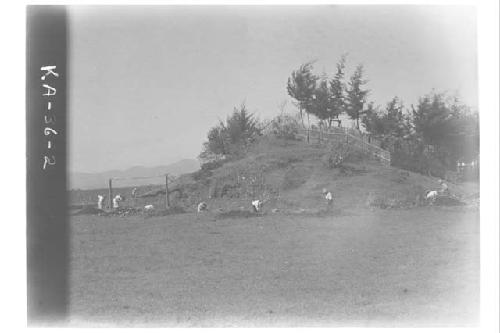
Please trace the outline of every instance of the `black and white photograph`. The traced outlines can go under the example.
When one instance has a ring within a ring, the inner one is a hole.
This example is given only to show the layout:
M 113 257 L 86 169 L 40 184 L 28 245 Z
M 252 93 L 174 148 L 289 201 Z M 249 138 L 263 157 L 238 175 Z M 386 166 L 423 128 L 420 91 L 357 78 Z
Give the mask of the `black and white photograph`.
M 26 6 L 26 191 L 27 325 L 33 327 L 211 327 L 254 328 L 305 327 L 411 328 L 481 327 L 482 301 L 483 226 L 497 222 L 482 214 L 483 164 L 490 159 L 480 124 L 494 109 L 485 109 L 480 102 L 478 7 L 470 4 L 287 5 L 110 5 Z

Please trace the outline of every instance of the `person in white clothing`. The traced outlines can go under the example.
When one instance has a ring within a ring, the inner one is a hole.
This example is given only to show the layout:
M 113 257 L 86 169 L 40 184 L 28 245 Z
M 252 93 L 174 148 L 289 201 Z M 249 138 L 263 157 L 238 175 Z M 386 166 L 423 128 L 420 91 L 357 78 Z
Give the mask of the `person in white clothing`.
M 206 211 L 208 206 L 206 202 L 200 202 L 197 207 L 198 214 L 199 213 L 203 211 Z
M 325 188 L 323 190 L 323 194 L 327 203 L 328 206 L 331 206 L 333 203 L 333 197 L 332 193 Z
M 259 212 L 261 210 L 263 203 L 261 200 L 253 200 L 252 202 L 252 206 L 254 210 L 254 212 Z
M 119 204 L 122 200 L 123 202 L 123 197 L 119 194 L 113 198 L 113 208 L 115 209 L 119 208 Z
M 441 188 L 439 192 L 441 194 L 445 195 L 449 195 L 449 189 L 447 184 L 441 179 L 438 180 L 440 181 L 438 181 L 441 186 Z
M 103 208 L 103 204 L 105 196 L 101 195 L 98 195 L 98 201 L 97 206 L 98 204 L 98 209 L 102 210 Z
M 430 191 L 429 190 L 426 194 L 426 200 L 429 201 L 430 204 L 433 204 L 436 200 L 439 195 L 438 191 L 434 190 Z

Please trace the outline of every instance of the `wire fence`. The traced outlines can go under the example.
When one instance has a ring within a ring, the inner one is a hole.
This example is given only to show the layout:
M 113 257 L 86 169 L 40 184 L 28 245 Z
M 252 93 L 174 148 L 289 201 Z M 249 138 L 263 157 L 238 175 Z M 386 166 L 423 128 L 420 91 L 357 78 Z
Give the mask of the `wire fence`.
M 170 195 L 171 191 L 168 186 L 176 179 L 168 174 L 159 174 L 161 175 L 143 176 L 121 177 L 115 177 L 109 178 L 108 183 L 108 193 L 107 208 L 110 209 L 114 208 L 113 205 L 114 186 L 117 181 L 142 180 L 164 178 L 164 183 L 163 187 L 155 190 L 152 190 L 146 193 L 140 194 L 136 194 L 134 189 L 131 195 L 132 199 L 145 198 L 151 197 L 149 198 L 164 196 L 164 207 L 169 210 L 170 206 Z
M 161 175 L 145 176 L 127 177 L 113 177 L 110 179 L 115 180 L 137 180 L 154 179 L 163 178 L 167 175 L 165 174 L 159 174 Z

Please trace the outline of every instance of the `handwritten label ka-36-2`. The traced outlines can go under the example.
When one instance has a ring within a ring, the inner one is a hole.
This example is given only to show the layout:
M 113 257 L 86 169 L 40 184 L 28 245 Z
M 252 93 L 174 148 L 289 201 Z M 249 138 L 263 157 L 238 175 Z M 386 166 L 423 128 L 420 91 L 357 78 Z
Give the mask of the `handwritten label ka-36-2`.
M 44 121 L 43 132 L 46 140 L 45 142 L 46 146 L 45 153 L 43 157 L 43 164 L 42 169 L 44 170 L 56 164 L 56 157 L 54 153 L 54 142 L 55 138 L 58 134 L 55 114 L 56 108 L 56 99 L 57 89 L 55 84 L 60 75 L 56 71 L 56 65 L 48 65 L 41 67 L 42 74 L 41 78 L 42 90 L 42 95 L 44 98 L 44 112 L 43 117 Z

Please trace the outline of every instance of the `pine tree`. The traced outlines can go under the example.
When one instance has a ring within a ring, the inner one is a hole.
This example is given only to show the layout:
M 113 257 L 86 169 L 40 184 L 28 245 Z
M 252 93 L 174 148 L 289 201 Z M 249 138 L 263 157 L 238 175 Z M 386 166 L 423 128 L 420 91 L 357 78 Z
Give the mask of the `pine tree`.
M 252 113 L 249 112 L 244 103 L 238 108 L 234 107 L 232 115 L 228 116 L 225 123 L 221 121 L 215 126 L 210 129 L 207 135 L 208 141 L 203 144 L 203 150 L 199 157 L 206 161 L 216 160 L 221 158 L 225 158 L 229 156 L 234 157 L 242 153 L 247 146 L 253 142 L 256 138 L 262 134 L 262 129 L 259 122 Z
M 316 88 L 314 92 L 312 102 L 308 107 L 309 113 L 315 115 L 318 119 L 322 121 L 326 120 L 330 120 L 331 116 L 330 101 L 331 95 L 330 97 L 330 92 L 327 80 L 323 79 Z
M 363 79 L 363 65 L 358 65 L 348 84 L 346 100 L 346 109 L 347 113 L 351 119 L 356 120 L 356 126 L 359 130 L 359 120 L 361 115 L 364 114 L 364 107 L 369 90 L 362 88 L 368 81 Z
M 345 74 L 345 68 L 346 56 L 347 55 L 343 54 L 340 59 L 336 66 L 337 71 L 334 77 L 330 82 L 330 91 L 329 112 L 328 127 L 331 127 L 331 124 L 334 119 L 337 119 L 340 114 L 345 111 L 345 85 L 343 81 Z
M 308 128 L 310 128 L 309 113 L 312 111 L 311 108 L 318 78 L 312 72 L 312 62 L 308 62 L 308 63 L 301 65 L 299 69 L 292 72 L 291 76 L 288 80 L 287 87 L 287 91 L 290 96 L 296 100 L 296 105 L 298 106 L 301 119 L 303 124 L 303 112 L 306 111 L 308 118 Z

